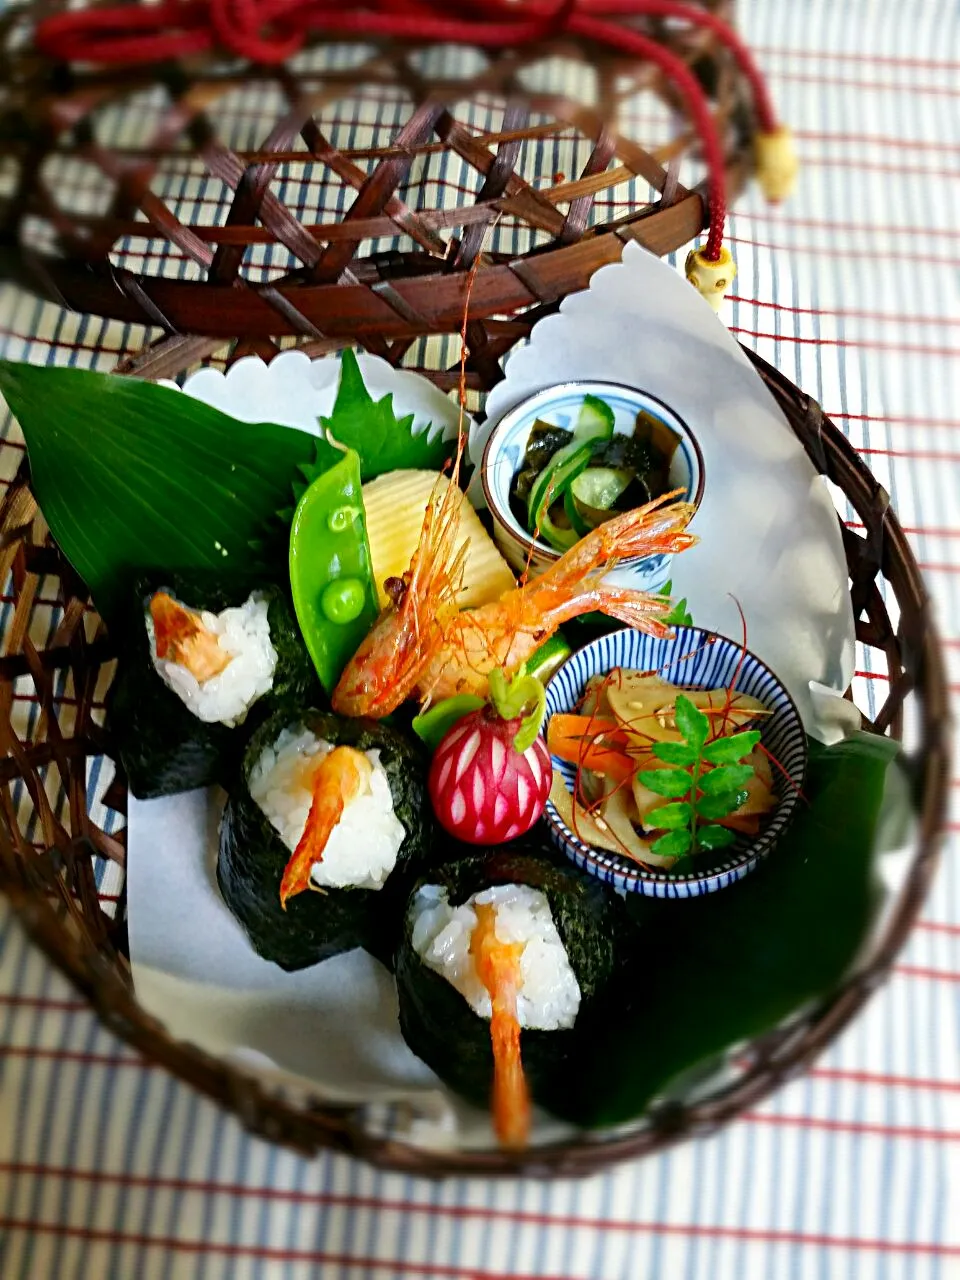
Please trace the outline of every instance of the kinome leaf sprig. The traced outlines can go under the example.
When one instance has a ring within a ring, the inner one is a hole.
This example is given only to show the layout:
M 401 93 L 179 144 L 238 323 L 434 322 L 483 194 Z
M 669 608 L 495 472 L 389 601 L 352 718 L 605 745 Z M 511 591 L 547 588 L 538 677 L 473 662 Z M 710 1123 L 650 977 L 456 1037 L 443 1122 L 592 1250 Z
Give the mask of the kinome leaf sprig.
M 709 718 L 681 693 L 675 703 L 676 726 L 684 742 L 656 742 L 651 749 L 656 758 L 671 767 L 641 772 L 638 780 L 650 790 L 673 801 L 650 811 L 646 820 L 650 826 L 667 831 L 651 847 L 658 855 L 679 857 L 702 850 L 718 850 L 735 841 L 735 833 L 717 822 L 743 806 L 748 797 L 745 787 L 754 774 L 754 767 L 740 762 L 753 751 L 760 739 L 760 731 L 745 731 L 707 741 L 710 725 Z

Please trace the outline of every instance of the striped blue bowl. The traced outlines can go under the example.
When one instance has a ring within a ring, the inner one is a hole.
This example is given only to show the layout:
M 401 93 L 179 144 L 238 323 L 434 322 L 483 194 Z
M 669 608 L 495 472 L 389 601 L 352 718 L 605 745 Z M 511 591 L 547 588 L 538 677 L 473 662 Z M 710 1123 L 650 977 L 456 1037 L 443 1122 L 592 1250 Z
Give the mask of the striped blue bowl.
M 571 656 L 550 680 L 546 690 L 547 716 L 574 711 L 590 678 L 620 667 L 656 673 L 671 683 L 688 688 L 717 688 L 725 685 L 759 700 L 772 714 L 763 721 L 761 741 L 791 781 L 774 769 L 774 786 L 778 786 L 779 804 L 758 837 L 739 836 L 736 843 L 714 853 L 698 853 L 696 874 L 676 874 L 657 868 L 645 868 L 626 857 L 587 845 L 563 822 L 551 801 L 544 814 L 552 839 L 575 864 L 619 890 L 663 898 L 693 897 L 719 890 L 746 876 L 770 853 L 795 815 L 806 772 L 807 746 L 805 731 L 794 702 L 772 671 L 738 642 L 697 628 L 677 628 L 672 639 L 658 639 L 628 628 L 600 637 Z M 553 758 L 554 767 L 572 792 L 577 767 Z
M 587 394 L 603 399 L 614 415 L 614 434 L 632 436 L 640 411 L 662 421 L 680 441 L 670 464 L 669 489 L 678 491 L 678 499 L 699 506 L 704 490 L 704 465 L 701 451 L 693 432 L 671 408 L 645 390 L 614 383 L 583 380 L 545 388 L 514 407 L 497 423 L 484 448 L 480 469 L 483 496 L 492 517 L 494 537 L 501 552 L 514 571 L 535 577 L 549 569 L 562 554 L 543 541 L 533 538 L 512 512 L 509 497 L 515 475 L 520 471 L 531 430 L 539 419 L 572 431 Z M 655 593 L 671 578 L 672 555 L 656 554 L 622 560 L 605 576 L 609 584 Z

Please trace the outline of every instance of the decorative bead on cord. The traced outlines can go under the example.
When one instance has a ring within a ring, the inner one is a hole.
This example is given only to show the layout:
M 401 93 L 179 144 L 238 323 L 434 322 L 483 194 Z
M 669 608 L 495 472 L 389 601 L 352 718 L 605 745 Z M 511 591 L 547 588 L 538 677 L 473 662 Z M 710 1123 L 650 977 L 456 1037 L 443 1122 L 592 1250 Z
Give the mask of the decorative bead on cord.
M 736 269 L 722 242 L 726 211 L 724 151 L 705 93 L 685 62 L 660 43 L 616 19 L 647 16 L 673 19 L 710 30 L 730 51 L 751 87 L 759 128 L 755 149 L 758 179 L 767 197 L 776 202 L 790 193 L 798 170 L 790 131 L 778 123 L 765 84 L 748 50 L 733 30 L 716 15 L 682 0 L 489 0 L 461 0 L 455 17 L 444 0 L 370 0 L 361 7 L 332 5 L 328 0 L 162 0 L 156 4 L 131 4 L 66 12 L 38 23 L 35 45 L 48 56 L 69 63 L 118 64 L 149 63 L 221 49 L 259 64 L 278 65 L 298 52 L 311 34 L 410 39 L 491 47 L 518 46 L 564 32 L 656 64 L 679 92 L 701 139 L 707 170 L 708 237 L 705 244 L 687 256 L 687 276 L 717 310 Z

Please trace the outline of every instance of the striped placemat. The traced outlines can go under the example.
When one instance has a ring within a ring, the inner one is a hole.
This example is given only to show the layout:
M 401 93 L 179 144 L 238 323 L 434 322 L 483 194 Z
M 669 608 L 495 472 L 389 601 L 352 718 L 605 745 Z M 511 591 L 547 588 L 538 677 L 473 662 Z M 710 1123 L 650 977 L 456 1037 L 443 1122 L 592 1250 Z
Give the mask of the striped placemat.
M 943 1280 L 960 1274 L 960 884 L 956 867 L 958 812 L 953 806 L 949 851 L 922 916 L 888 983 L 811 1073 L 719 1135 L 582 1182 L 429 1181 L 379 1173 L 337 1155 L 307 1160 L 247 1136 L 237 1122 L 114 1039 L 30 944 L 4 904 L 0 906 L 0 1274 L 1 1280 L 291 1278 L 560 1277 L 595 1280 L 833 1280 Z M 956 257 L 960 239 L 960 17 L 954 0 L 739 0 L 739 25 L 757 53 L 783 117 L 795 128 L 804 165 L 801 188 L 787 206 L 773 211 L 750 192 L 729 221 L 729 241 L 740 269 L 726 317 L 734 333 L 815 396 L 868 460 L 909 533 L 938 607 L 955 692 L 960 686 L 960 302 Z M 144 331 L 68 314 L 0 284 L 0 352 L 11 357 L 104 368 L 143 343 Z M 1 409 L 0 477 L 10 478 L 21 455 L 15 430 Z M 867 692 L 881 678 L 864 665 L 859 675 Z

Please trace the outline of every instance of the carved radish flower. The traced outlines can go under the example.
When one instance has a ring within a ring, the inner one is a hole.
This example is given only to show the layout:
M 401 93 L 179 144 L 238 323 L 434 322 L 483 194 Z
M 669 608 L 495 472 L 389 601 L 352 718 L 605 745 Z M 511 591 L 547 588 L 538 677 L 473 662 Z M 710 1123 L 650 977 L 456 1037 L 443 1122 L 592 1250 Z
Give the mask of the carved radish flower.
M 500 670 L 490 674 L 491 703 L 457 721 L 442 739 L 434 754 L 428 780 L 429 792 L 438 821 L 452 835 L 469 844 L 497 844 L 514 839 L 530 829 L 543 812 L 550 790 L 553 766 L 544 740 L 539 735 L 544 706 L 543 686 L 533 677 L 518 676 L 509 686 Z M 524 710 L 532 702 L 533 710 Z

